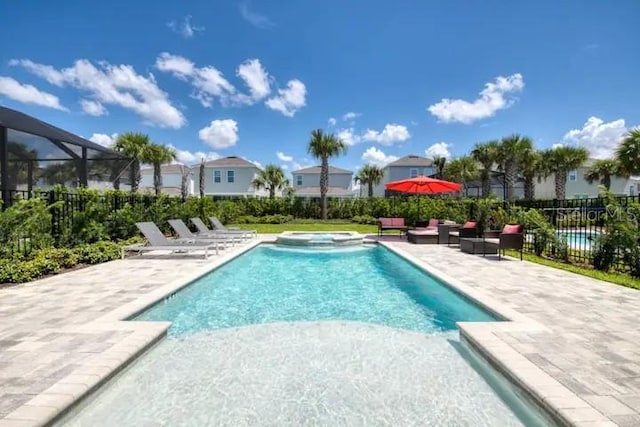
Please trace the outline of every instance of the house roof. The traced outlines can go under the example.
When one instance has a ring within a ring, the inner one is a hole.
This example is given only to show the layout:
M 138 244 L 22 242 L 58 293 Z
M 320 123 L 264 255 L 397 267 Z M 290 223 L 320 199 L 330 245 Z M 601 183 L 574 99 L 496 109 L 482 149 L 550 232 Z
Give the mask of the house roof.
M 411 166 L 433 166 L 433 160 L 428 158 L 415 155 L 408 155 L 386 165 L 386 167 Z
M 309 195 L 316 196 L 320 196 L 320 187 L 303 187 L 295 189 L 295 195 L 302 196 Z M 354 191 L 350 189 L 346 189 L 341 187 L 329 187 L 327 194 L 329 196 L 337 196 L 350 195 L 354 194 Z
M 292 174 L 320 174 L 321 166 L 314 166 L 305 168 L 293 171 Z M 348 174 L 352 176 L 353 172 L 345 169 L 338 168 L 333 166 L 329 166 L 329 174 Z
M 174 173 L 177 174 L 182 174 L 182 168 L 185 167 L 188 169 L 192 169 L 186 165 L 180 164 L 168 164 L 161 166 L 161 173 L 166 174 Z M 146 175 L 148 174 L 151 175 L 153 174 L 153 168 L 144 167 L 140 170 L 141 174 Z
M 212 160 L 205 162 L 205 167 L 244 167 L 259 168 L 256 165 L 240 157 L 234 156 L 230 156 L 228 157 L 221 158 L 214 160 Z

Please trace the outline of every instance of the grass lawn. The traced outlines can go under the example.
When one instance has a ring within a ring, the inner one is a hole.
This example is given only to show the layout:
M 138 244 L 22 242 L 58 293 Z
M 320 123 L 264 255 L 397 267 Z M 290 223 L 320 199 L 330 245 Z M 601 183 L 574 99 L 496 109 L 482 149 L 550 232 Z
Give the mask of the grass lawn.
M 275 224 L 232 224 L 230 226 L 256 230 L 260 233 L 264 233 L 277 234 L 286 231 L 353 231 L 365 234 L 377 234 L 377 225 L 372 225 L 349 223 L 317 222 L 319 223 L 297 223 Z M 393 233 L 397 234 L 399 232 L 396 231 Z
M 550 267 L 568 271 L 596 279 L 609 282 L 631 288 L 640 289 L 640 280 L 634 279 L 628 275 L 614 272 L 606 272 L 549 259 L 530 254 L 524 253 L 524 260 Z M 513 257 L 519 257 L 519 252 L 507 250 L 507 254 Z

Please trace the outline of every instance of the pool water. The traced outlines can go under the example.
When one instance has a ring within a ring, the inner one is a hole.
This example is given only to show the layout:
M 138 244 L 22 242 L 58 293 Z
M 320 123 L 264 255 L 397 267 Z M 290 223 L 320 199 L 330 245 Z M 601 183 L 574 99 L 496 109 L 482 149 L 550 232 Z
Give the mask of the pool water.
M 492 315 L 473 304 L 419 269 L 385 248 L 377 245 L 373 247 L 362 246 L 338 250 L 295 250 L 274 246 L 261 246 L 209 274 L 171 298 L 138 316 L 137 320 L 160 320 L 173 322 L 168 334 L 179 335 L 214 329 L 254 324 L 287 321 L 347 320 L 374 323 L 392 327 L 429 333 L 437 331 L 454 330 L 456 321 L 489 321 L 496 320 Z
M 566 238 L 567 243 L 570 248 L 581 250 L 590 250 L 595 240 L 598 236 L 598 233 L 593 232 L 579 231 L 568 231 L 559 231 L 557 234 L 559 239 Z
M 466 356 L 455 326 L 456 321 L 496 321 L 494 317 L 388 250 L 380 246 L 324 250 L 283 248 L 276 246 L 259 246 L 207 275 L 138 316 L 135 320 L 172 320 L 169 336 L 104 387 L 95 396 L 61 420 L 59 424 L 75 426 L 180 426 L 203 425 L 230 426 L 353 426 L 376 425 L 466 426 L 542 426 L 553 425 L 517 395 L 508 383 Z

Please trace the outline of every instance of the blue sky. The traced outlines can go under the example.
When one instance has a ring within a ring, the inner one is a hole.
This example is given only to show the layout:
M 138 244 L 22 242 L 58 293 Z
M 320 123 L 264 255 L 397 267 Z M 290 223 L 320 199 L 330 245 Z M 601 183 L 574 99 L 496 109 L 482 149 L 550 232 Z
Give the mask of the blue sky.
M 4 20 L 0 58 L 0 104 L 28 113 L 105 145 L 116 134 L 126 131 L 144 131 L 155 141 L 176 146 L 181 160 L 191 163 L 205 156 L 239 155 L 263 165 L 274 162 L 290 170 L 315 163 L 305 152 L 310 131 L 318 127 L 338 134 L 350 144 L 348 155 L 333 161 L 334 165 L 354 170 L 368 162 L 383 164 L 405 154 L 444 154 L 453 157 L 467 153 L 474 144 L 516 132 L 531 136 L 541 149 L 557 143 L 586 145 L 596 157 L 608 156 L 626 129 L 640 125 L 640 26 L 640 1 L 634 0 L 542 0 L 533 2 L 452 0 L 391 2 L 380 0 L 300 0 L 204 1 L 118 0 L 107 2 L 27 0 L 0 3 L 0 15 Z

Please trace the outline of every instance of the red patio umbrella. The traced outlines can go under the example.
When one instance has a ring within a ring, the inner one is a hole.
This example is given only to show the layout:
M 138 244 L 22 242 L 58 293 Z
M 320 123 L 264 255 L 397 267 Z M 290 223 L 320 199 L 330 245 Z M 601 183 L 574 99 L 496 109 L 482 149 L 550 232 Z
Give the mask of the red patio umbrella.
M 462 184 L 432 178 L 425 176 L 417 176 L 417 177 L 391 182 L 385 184 L 386 190 L 417 194 L 428 194 L 454 192 L 458 191 L 462 188 Z

